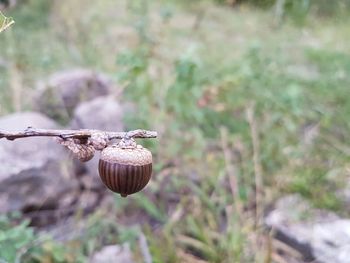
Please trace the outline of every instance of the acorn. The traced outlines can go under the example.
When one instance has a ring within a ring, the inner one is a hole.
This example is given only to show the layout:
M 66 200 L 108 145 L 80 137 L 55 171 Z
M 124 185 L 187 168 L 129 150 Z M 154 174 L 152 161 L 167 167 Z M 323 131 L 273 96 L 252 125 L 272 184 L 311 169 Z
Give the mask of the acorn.
M 102 150 L 98 168 L 100 177 L 104 184 L 112 191 L 118 193 L 123 197 L 138 192 L 144 188 L 150 180 L 152 171 L 152 155 L 150 151 L 140 145 L 136 145 L 136 142 L 132 139 L 122 139 L 119 144 L 114 144 L 109 146 Z

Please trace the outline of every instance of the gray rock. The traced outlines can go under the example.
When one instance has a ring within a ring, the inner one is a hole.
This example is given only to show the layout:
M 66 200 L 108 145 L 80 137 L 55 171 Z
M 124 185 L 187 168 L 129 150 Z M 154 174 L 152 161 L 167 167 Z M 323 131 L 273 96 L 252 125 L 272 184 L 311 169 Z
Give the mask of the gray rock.
M 103 97 L 99 97 L 87 102 L 82 103 L 75 109 L 72 121 L 70 126 L 74 129 L 98 129 L 106 131 L 121 131 L 124 127 L 122 117 L 123 119 L 123 109 L 121 105 L 111 96 L 105 96 Z
M 0 1 L 0 10 L 2 10 L 6 8 L 14 8 L 17 4 L 17 0 L 2 0 L 4 1 Z
M 112 81 L 102 74 L 90 70 L 82 69 L 74 69 L 76 70 L 63 71 L 50 76 L 47 82 L 38 84 L 38 94 L 36 95 L 37 107 L 38 110 L 48 116 L 62 123 L 68 123 L 75 109 L 80 102 L 88 101 L 100 96 L 104 96 L 110 93 L 113 86 Z
M 63 147 L 57 144 L 50 138 L 32 138 L 18 139 L 14 141 L 9 141 L 4 139 L 0 140 L 0 212 L 8 212 L 16 210 L 29 210 L 38 208 L 55 207 L 59 205 L 59 199 L 58 197 L 78 187 L 76 180 L 72 179 L 71 170 L 72 164 L 67 155 Z M 31 112 L 19 113 L 0 118 L 0 129 L 11 131 L 22 130 L 29 126 L 41 128 L 57 128 L 56 123 L 39 113 Z
M 297 195 L 291 195 L 278 200 L 273 210 L 265 217 L 265 222 L 268 227 L 274 229 L 276 234 L 276 238 L 297 250 L 303 255 L 305 260 L 310 261 L 315 260 L 319 262 L 345 263 L 349 262 L 350 256 L 350 220 L 341 218 L 333 212 L 312 208 L 310 204 Z
M 73 129 L 97 129 L 107 131 L 123 131 L 124 127 L 123 122 L 123 107 L 111 96 L 107 96 L 103 97 L 100 97 L 90 101 L 82 103 L 76 108 L 70 127 Z M 91 178 L 83 180 L 84 182 L 88 181 L 88 184 L 84 185 L 89 187 L 86 189 L 96 189 L 104 187 L 98 175 L 98 169 L 99 153 L 96 153 L 93 159 L 85 163 L 75 162 L 76 171 L 81 171 L 86 174 Z
M 112 245 L 103 247 L 100 251 L 96 252 L 92 257 L 90 261 L 92 263 L 133 263 L 132 255 L 128 244 L 123 244 L 122 246 L 116 245 Z

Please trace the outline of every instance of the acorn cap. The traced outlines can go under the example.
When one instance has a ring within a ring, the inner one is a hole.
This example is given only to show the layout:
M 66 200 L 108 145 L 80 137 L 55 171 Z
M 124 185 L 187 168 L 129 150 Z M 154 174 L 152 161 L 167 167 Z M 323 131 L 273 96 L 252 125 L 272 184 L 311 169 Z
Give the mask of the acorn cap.
M 112 145 L 107 147 L 101 152 L 101 160 L 103 160 L 112 163 L 117 163 L 121 164 L 128 165 L 140 166 L 150 164 L 152 163 L 152 155 L 150 151 L 138 144 L 136 148 L 122 148 L 117 145 Z

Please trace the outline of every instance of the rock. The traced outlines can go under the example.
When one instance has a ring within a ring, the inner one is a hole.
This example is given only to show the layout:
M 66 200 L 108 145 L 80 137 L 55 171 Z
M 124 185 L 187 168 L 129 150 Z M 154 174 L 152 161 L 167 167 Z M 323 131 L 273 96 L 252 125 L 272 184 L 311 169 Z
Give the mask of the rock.
M 38 89 L 38 93 L 36 97 L 37 105 L 37 109 L 44 114 L 62 123 L 68 123 L 75 109 L 79 103 L 97 98 L 96 97 L 108 95 L 111 91 L 113 86 L 112 81 L 103 75 L 90 70 L 82 69 L 75 69 L 77 70 L 64 71 L 51 76 L 46 83 L 40 83 Z
M 123 119 L 123 109 L 121 105 L 111 96 L 105 96 L 103 97 L 99 97 L 87 102 L 82 103 L 78 106 L 74 112 L 73 119 L 70 126 L 74 129 L 98 129 L 106 131 L 122 131 L 123 127 L 124 127 L 122 117 Z
M 86 164 L 79 163 L 75 163 L 76 167 L 85 169 L 84 170 L 83 175 L 86 175 L 79 178 L 82 188 L 85 190 L 99 192 L 103 186 L 102 182 L 99 181 L 99 175 L 97 175 L 97 167 L 94 168 L 91 164 L 91 166 L 88 166 L 87 162 Z M 93 160 L 94 163 L 98 162 L 99 153 L 97 158 L 96 156 L 97 161 Z M 88 172 L 88 169 L 92 169 L 90 170 Z
M 290 195 L 277 201 L 274 209 L 266 216 L 265 221 L 266 225 L 274 230 L 276 238 L 297 250 L 304 256 L 304 260 L 309 261 L 315 260 L 319 262 L 345 263 L 349 262 L 350 254 L 350 219 L 341 218 L 333 212 L 312 208 L 310 204 L 298 195 Z
M 103 247 L 100 251 L 95 253 L 90 261 L 92 263 L 133 263 L 132 256 L 130 249 L 128 244 L 123 244 L 122 246 L 116 245 L 111 245 Z
M 99 201 L 100 195 L 99 197 L 98 193 L 91 191 L 83 191 L 80 195 L 79 202 L 78 207 L 79 205 L 79 209 L 88 210 L 93 210 L 94 207 L 98 204 L 100 200 Z
M 123 107 L 111 96 L 106 96 L 97 98 L 88 102 L 81 103 L 75 110 L 73 119 L 70 125 L 72 129 L 97 129 L 107 131 L 123 131 L 124 127 L 122 117 L 123 119 Z M 99 177 L 97 168 L 99 159 L 99 153 L 96 153 L 93 159 L 86 163 L 76 163 L 76 171 L 83 171 L 87 173 L 93 180 L 86 180 L 90 182 L 89 183 L 90 189 L 102 188 L 104 187 Z
M 95 222 L 91 221 L 91 217 L 86 215 L 91 213 L 96 209 L 105 211 L 104 207 L 100 205 L 104 198 L 98 193 L 90 191 L 83 191 L 76 191 L 75 196 L 71 194 L 65 201 L 59 203 L 65 207 L 60 207 L 54 210 L 48 211 L 49 210 L 36 212 L 37 216 L 40 217 L 39 221 L 48 221 L 48 223 L 34 224 L 37 228 L 38 232 L 38 236 L 49 236 L 53 239 L 65 243 L 85 238 L 88 231 L 90 231 L 91 226 Z M 64 204 L 67 200 L 70 204 Z M 77 220 L 77 215 L 79 215 L 79 220 Z M 31 225 L 33 225 L 33 221 L 31 221 Z
M 32 138 L 18 139 L 14 141 L 9 141 L 4 139 L 0 140 L 0 212 L 4 213 L 16 210 L 29 211 L 37 209 L 53 208 L 59 205 L 59 197 L 71 191 L 78 187 L 77 181 L 71 178 L 72 164 L 71 160 L 69 160 L 64 148 L 54 142 L 52 138 Z M 31 112 L 19 113 L 0 118 L 0 129 L 5 129 L 9 131 L 22 130 L 29 126 L 41 128 L 58 128 L 55 122 L 39 113 Z
M 12 8 L 16 6 L 17 4 L 17 0 L 0 0 L 0 10 L 7 8 Z

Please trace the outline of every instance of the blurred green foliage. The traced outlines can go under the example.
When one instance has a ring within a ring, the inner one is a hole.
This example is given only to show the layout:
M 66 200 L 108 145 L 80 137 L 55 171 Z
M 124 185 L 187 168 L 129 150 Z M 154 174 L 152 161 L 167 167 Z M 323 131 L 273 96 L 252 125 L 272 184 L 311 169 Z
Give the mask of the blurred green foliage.
M 34 228 L 29 225 L 29 220 L 19 221 L 22 215 L 18 214 L 14 216 L 0 216 L 0 263 L 14 263 L 21 262 L 29 263 L 46 262 L 59 263 L 63 262 L 68 263 L 73 263 L 86 262 L 93 252 L 99 249 L 104 245 L 122 242 L 128 242 L 132 245 L 135 245 L 140 229 L 136 227 L 123 227 L 119 228 L 114 221 L 107 217 L 101 222 L 101 211 L 91 215 L 84 223 L 84 232 L 76 237 L 75 239 L 64 242 L 55 241 L 49 235 L 41 233 L 40 235 L 34 232 Z
M 324 0 L 209 0 L 222 5 L 239 6 L 248 6 L 267 9 L 271 9 L 275 11 L 274 14 L 279 22 L 285 17 L 290 19 L 297 24 L 301 25 L 305 24 L 306 19 L 314 14 L 316 14 L 322 17 L 329 17 L 341 15 L 347 15 L 350 9 L 350 0 L 336 0 L 332 1 Z
M 6 216 L 1 216 L 0 221 L 0 259 L 6 262 L 15 262 L 17 253 L 18 252 L 26 248 L 26 246 L 35 240 L 33 229 L 27 227 L 29 223 L 27 220 L 21 222 L 19 225 L 15 226 L 11 223 L 10 218 L 4 217 Z
M 255 6 L 267 8 L 274 6 L 278 2 L 284 3 L 284 7 L 287 13 L 291 15 L 300 14 L 307 14 L 311 10 L 321 15 L 337 15 L 345 9 L 350 7 L 350 0 L 336 0 L 332 1 L 324 0 L 267 0 L 212 0 L 215 2 L 222 4 L 249 4 Z

